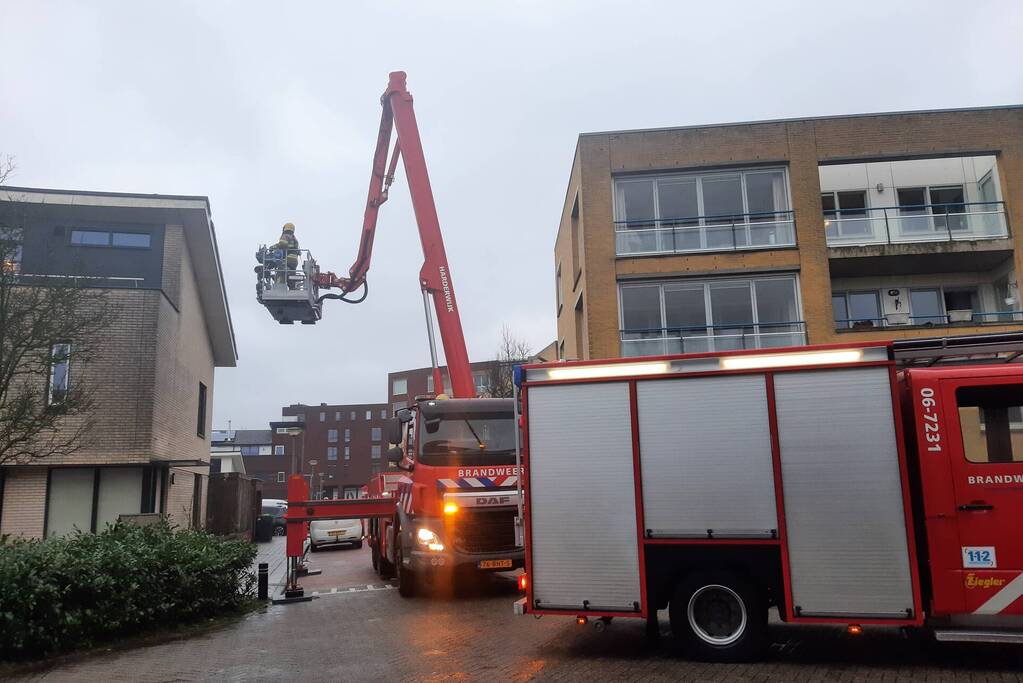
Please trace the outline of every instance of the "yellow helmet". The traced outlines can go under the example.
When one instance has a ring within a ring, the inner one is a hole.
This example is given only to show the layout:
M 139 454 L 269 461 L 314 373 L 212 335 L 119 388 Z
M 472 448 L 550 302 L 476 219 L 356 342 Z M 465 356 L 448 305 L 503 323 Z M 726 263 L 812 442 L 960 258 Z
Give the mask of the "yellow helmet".
M 283 231 L 286 232 L 292 232 L 292 234 L 295 230 L 295 227 L 293 223 L 288 222 L 283 225 Z

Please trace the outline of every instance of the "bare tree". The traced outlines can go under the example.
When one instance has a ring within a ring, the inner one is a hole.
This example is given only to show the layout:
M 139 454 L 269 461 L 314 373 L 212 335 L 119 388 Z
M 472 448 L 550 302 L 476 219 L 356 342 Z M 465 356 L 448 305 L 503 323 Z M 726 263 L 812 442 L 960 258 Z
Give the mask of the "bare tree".
M 92 417 L 95 401 L 86 369 L 98 347 L 100 331 L 112 320 L 105 290 L 84 285 L 97 283 L 71 276 L 40 276 L 22 272 L 22 247 L 26 220 L 14 207 L 18 204 L 9 197 L 0 197 L 0 465 L 32 462 L 42 458 L 72 454 L 88 444 L 94 424 Z M 15 168 L 10 156 L 0 159 L 0 184 L 8 179 Z
M 13 174 L 16 168 L 13 157 L 9 155 L 0 155 L 0 185 L 4 185 Z
M 496 354 L 495 361 L 489 372 L 489 386 L 486 394 L 491 397 L 513 397 L 513 369 L 515 365 L 528 361 L 531 353 L 528 343 L 521 339 L 516 337 L 506 325 L 502 325 L 501 340 Z

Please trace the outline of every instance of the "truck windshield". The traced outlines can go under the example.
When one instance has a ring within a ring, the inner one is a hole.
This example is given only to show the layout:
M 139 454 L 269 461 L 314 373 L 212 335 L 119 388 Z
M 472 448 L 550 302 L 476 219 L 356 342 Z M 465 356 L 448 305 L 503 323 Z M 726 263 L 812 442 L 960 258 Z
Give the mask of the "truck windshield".
M 488 465 L 511 464 L 515 462 L 514 420 L 512 414 L 505 412 L 486 413 L 469 412 L 465 413 L 447 413 L 441 416 L 432 416 L 424 421 L 421 436 L 420 462 L 427 465 Z

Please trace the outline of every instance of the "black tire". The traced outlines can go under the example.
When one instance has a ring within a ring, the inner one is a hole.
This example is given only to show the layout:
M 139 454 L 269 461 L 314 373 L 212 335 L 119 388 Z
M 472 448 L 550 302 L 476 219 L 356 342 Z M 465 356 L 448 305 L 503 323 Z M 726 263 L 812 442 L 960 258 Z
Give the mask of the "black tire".
M 353 543 L 353 547 L 356 549 L 361 549 L 363 546 L 363 542 L 364 541 L 360 540 Z
M 378 545 L 375 543 L 371 543 L 371 563 L 373 569 L 379 572 L 379 562 L 380 558 L 379 554 Z
M 671 630 L 676 641 L 687 656 L 706 661 L 729 662 L 752 661 L 762 656 L 767 645 L 767 606 L 763 594 L 742 576 L 729 572 L 721 572 L 690 574 L 677 586 L 669 606 Z
M 396 569 L 399 594 L 403 597 L 410 598 L 415 596 L 417 587 L 415 574 L 405 566 L 404 567 L 402 546 L 399 540 L 396 550 Z
M 393 563 L 383 554 L 378 551 L 378 560 L 379 564 L 378 571 L 382 579 L 390 579 L 394 577 L 395 573 L 395 568 Z
M 310 542 L 309 551 L 312 552 L 316 552 L 318 551 L 318 547 L 314 544 Z

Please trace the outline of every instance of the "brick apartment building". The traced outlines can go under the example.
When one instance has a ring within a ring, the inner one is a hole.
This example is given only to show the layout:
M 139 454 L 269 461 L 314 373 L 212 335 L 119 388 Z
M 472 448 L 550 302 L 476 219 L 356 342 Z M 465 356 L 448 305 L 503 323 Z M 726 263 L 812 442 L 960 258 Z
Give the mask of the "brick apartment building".
M 0 187 L 0 222 L 20 232 L 22 243 L 19 284 L 32 287 L 50 277 L 81 276 L 88 285 L 106 289 L 117 316 L 103 332 L 99 351 L 77 367 L 71 339 L 69 382 L 94 380 L 96 438 L 73 455 L 0 467 L 0 533 L 29 537 L 55 536 L 77 528 L 96 531 L 123 514 L 160 512 L 180 526 L 200 526 L 205 517 L 205 495 L 210 449 L 210 422 L 215 368 L 235 366 L 237 353 L 207 197 L 84 192 Z
M 386 403 L 332 405 L 322 403 L 316 406 L 296 404 L 282 408 L 281 420 L 270 422 L 270 453 L 249 454 L 244 457 L 247 474 L 262 481 L 263 499 L 287 499 L 287 477 L 300 472 L 310 480 L 310 495 L 326 498 L 356 497 L 372 475 L 387 469 L 386 453 L 388 446 L 386 439 L 386 425 L 390 414 Z
M 407 407 L 416 396 L 431 395 L 435 393 L 434 381 L 431 367 L 389 372 L 387 390 L 389 406 L 392 412 Z M 498 361 L 491 360 L 471 363 L 476 394 L 481 397 L 489 392 L 492 374 L 499 365 Z M 442 366 L 441 370 L 444 383 L 444 393 L 451 394 L 450 378 L 446 366 Z
M 559 356 L 563 359 L 614 357 L 834 342 L 1018 331 L 1023 320 L 1018 279 L 1023 260 L 1023 106 L 848 116 L 585 134 L 579 136 L 555 248 L 556 303 Z

